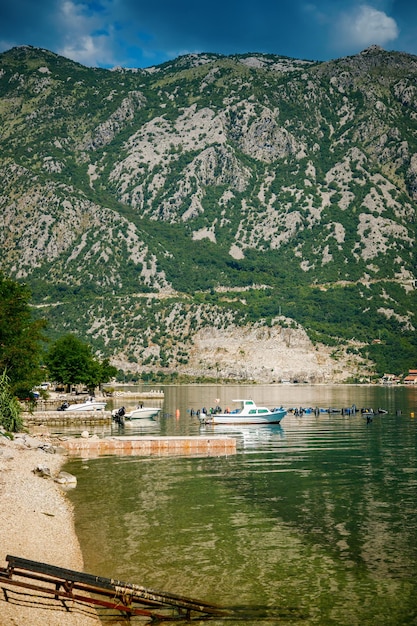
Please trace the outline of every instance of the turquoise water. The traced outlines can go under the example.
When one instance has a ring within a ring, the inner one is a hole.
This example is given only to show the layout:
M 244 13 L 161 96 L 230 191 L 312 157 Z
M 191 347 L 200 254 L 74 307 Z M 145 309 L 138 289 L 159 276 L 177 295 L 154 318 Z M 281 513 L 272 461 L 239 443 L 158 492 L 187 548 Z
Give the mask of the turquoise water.
M 69 493 L 76 511 L 76 527 L 83 551 L 86 571 L 239 609 L 239 617 L 232 620 L 234 624 L 260 624 L 387 625 L 417 624 L 417 418 L 410 417 L 417 407 L 417 389 L 301 387 L 297 392 L 297 402 L 288 402 L 295 389 L 259 387 L 248 389 L 182 387 L 166 390 L 163 416 L 150 428 L 162 434 L 225 432 L 238 439 L 237 455 L 214 458 L 165 458 L 113 457 L 70 461 L 65 469 L 78 476 L 78 487 Z M 368 423 L 360 416 L 327 415 L 287 416 L 280 426 L 202 429 L 189 410 L 200 399 L 208 406 L 212 396 L 224 404 L 233 397 L 250 397 L 260 404 L 294 406 L 381 406 L 390 411 Z M 218 626 L 228 624 L 230 620 L 210 620 Z M 180 418 L 173 417 L 179 407 Z

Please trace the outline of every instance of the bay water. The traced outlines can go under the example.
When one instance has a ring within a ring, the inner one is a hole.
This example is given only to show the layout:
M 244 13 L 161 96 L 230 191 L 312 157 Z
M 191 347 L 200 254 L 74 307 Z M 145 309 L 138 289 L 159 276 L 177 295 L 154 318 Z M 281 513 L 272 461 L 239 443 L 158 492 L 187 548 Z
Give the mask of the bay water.
M 235 610 L 234 618 L 209 620 L 217 626 L 283 624 L 358 625 L 398 626 L 417 623 L 417 389 L 404 387 L 277 385 L 182 385 L 162 387 L 165 394 L 160 417 L 154 421 L 142 420 L 111 433 L 172 435 L 225 434 L 237 438 L 237 454 L 217 457 L 107 457 L 70 460 L 64 469 L 76 475 L 79 483 L 68 495 L 75 507 L 76 531 L 83 551 L 86 572 L 196 598 Z M 193 412 L 204 406 L 232 406 L 232 399 L 253 398 L 258 405 L 323 408 L 369 407 L 386 409 L 369 423 L 359 414 L 323 413 L 286 416 L 280 425 L 202 427 Z M 123 396 L 114 400 L 115 406 L 129 403 Z M 144 618 L 134 618 L 130 623 L 143 623 Z

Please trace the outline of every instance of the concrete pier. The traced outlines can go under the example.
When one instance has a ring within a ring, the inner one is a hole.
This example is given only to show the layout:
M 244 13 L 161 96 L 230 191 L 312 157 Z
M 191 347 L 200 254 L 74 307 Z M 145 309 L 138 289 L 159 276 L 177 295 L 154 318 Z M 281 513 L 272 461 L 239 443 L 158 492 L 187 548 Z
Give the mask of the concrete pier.
M 104 455 L 139 456 L 181 456 L 185 455 L 194 456 L 222 456 L 236 454 L 236 439 L 222 436 L 172 436 L 168 437 L 152 436 L 127 436 L 99 438 L 94 436 L 87 438 L 73 438 L 60 440 L 60 445 L 66 449 L 70 455 L 85 458 L 92 458 Z

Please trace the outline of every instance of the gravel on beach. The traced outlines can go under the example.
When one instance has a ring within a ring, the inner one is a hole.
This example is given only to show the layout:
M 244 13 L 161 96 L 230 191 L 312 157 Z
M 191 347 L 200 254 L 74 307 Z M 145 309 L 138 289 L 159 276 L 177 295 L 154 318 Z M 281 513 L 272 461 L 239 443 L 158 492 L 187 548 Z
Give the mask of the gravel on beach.
M 12 441 L 0 433 L 0 567 L 6 568 L 6 555 L 12 555 L 79 571 L 83 571 L 83 560 L 78 540 L 75 533 L 72 507 L 61 486 L 54 481 L 66 459 L 65 455 L 45 437 L 33 437 L 26 434 L 17 434 Z M 0 626 L 96 626 L 100 623 L 94 610 L 88 606 L 70 601 L 62 602 L 55 600 L 53 596 L 7 584 L 6 579 L 0 578 Z M 47 468 L 52 476 L 45 478 L 36 468 Z

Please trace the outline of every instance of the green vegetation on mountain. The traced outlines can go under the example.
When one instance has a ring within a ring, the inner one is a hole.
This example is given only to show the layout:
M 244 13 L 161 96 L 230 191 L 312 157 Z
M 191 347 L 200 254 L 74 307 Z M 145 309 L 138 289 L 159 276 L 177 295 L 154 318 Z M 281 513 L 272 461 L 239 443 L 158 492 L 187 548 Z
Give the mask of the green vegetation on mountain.
M 108 358 L 126 369 L 180 371 L 186 372 L 196 334 L 210 328 L 303 327 L 314 345 L 363 358 L 377 374 L 402 373 L 417 365 L 416 312 L 417 106 L 417 57 L 372 47 L 358 55 L 324 63 L 311 62 L 270 55 L 188 55 L 149 70 L 100 70 L 87 68 L 45 50 L 21 46 L 0 55 L 0 184 L 2 271 L 13 279 L 23 279 L 32 290 L 35 316 L 48 319 L 48 337 L 54 341 L 70 332 L 91 344 L 99 358 Z

